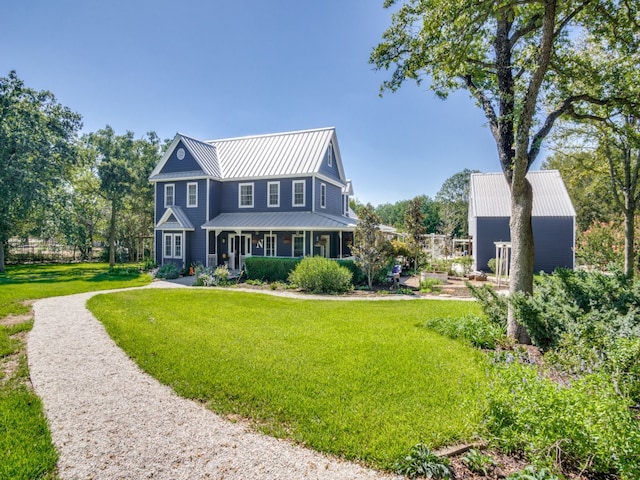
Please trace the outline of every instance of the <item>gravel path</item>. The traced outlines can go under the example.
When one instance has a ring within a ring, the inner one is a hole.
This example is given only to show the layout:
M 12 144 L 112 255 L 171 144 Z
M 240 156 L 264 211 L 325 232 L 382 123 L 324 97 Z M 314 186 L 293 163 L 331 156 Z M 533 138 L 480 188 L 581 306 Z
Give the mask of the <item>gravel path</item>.
M 241 424 L 228 422 L 195 402 L 178 397 L 173 391 L 143 372 L 115 345 L 102 326 L 85 307 L 86 300 L 98 292 L 39 300 L 34 304 L 35 322 L 27 343 L 31 379 L 36 392 L 43 401 L 54 443 L 59 453 L 58 470 L 62 479 L 233 479 L 387 479 L 395 477 L 363 468 L 356 464 L 340 461 L 286 442 L 253 432 Z M 176 286 L 163 282 L 156 282 L 151 287 Z

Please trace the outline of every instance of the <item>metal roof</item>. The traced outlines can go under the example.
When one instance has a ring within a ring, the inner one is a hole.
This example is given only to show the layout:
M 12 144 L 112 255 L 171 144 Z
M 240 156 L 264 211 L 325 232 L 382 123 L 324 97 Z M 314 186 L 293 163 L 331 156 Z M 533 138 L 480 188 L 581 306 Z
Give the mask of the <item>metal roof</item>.
M 201 226 L 205 229 L 224 230 L 300 230 L 304 229 L 325 230 L 353 230 L 356 226 L 356 219 L 349 218 L 311 212 L 253 212 L 251 213 L 223 213 Z
M 221 177 L 221 170 L 215 146 L 200 141 L 181 134 L 180 135 L 184 144 L 189 150 L 203 170 L 208 175 L 217 177 Z
M 215 140 L 205 142 L 215 147 L 221 170 L 221 176 L 226 179 L 310 174 L 318 172 L 325 153 L 334 135 L 335 129 L 331 127 L 319 129 Z
M 195 171 L 175 172 L 157 174 L 149 177 L 150 181 L 175 180 L 183 179 L 198 178 L 204 177 L 206 176 L 204 172 L 200 170 Z
M 169 206 L 157 224 L 155 228 L 162 230 L 194 230 L 193 225 L 186 214 L 184 212 L 179 206 Z
M 507 181 L 502 173 L 477 173 L 471 175 L 470 184 L 470 212 L 472 217 L 510 217 L 511 211 L 510 191 Z M 571 201 L 559 171 L 555 170 L 543 170 L 539 171 L 530 171 L 526 176 L 532 186 L 533 194 L 533 208 L 532 215 L 539 217 L 572 217 L 576 215 Z

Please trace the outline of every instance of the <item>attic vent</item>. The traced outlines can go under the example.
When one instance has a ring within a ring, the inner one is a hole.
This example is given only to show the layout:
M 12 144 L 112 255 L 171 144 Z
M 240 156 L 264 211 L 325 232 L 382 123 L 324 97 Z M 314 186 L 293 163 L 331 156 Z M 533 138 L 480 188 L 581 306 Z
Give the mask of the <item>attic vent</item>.
M 185 151 L 183 148 L 179 148 L 176 155 L 177 155 L 178 160 L 183 160 L 185 157 Z

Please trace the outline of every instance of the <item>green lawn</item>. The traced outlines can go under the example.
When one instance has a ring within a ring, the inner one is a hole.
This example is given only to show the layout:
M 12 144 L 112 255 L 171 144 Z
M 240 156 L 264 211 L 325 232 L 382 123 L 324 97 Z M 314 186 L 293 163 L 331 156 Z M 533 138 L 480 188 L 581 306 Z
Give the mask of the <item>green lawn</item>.
M 290 438 L 319 450 L 362 461 L 387 469 L 414 444 L 423 442 L 435 447 L 471 438 L 479 431 L 487 381 L 485 360 L 479 351 L 439 335 L 422 327 L 428 318 L 461 316 L 480 309 L 475 303 L 450 301 L 417 301 L 350 302 L 289 299 L 249 293 L 198 289 L 194 290 L 156 290 L 122 292 L 94 297 L 88 304 L 119 345 L 144 369 L 183 396 L 205 402 L 215 411 L 250 418 L 258 428 L 272 435 Z
M 56 479 L 55 469 L 57 454 L 52 442 L 40 400 L 30 389 L 24 337 L 24 333 L 31 329 L 32 321 L 28 316 L 16 325 L 0 325 L 0 479 Z M 147 275 L 132 275 L 110 274 L 107 264 L 74 264 L 70 265 L 43 265 L 9 266 L 4 274 L 0 274 L 0 320 L 11 314 L 26 314 L 31 309 L 23 303 L 28 300 L 91 291 L 144 285 L 152 279 Z

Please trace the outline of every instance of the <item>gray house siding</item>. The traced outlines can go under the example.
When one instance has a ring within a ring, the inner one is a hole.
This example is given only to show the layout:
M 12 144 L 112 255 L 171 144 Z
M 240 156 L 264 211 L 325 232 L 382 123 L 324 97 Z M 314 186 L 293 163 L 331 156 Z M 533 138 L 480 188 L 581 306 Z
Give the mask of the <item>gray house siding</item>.
M 329 153 L 328 149 L 324 156 L 322 163 L 319 169 L 319 173 L 321 173 L 330 178 L 340 181 L 340 176 L 335 155 L 335 152 L 333 152 L 333 159 L 331 167 L 328 163 Z
M 315 211 L 339 216 L 343 215 L 342 200 L 342 189 L 332 184 L 320 179 L 315 179 Z M 321 208 L 321 184 L 325 184 L 327 189 L 326 202 L 326 208 Z
M 310 178 L 289 178 L 280 180 L 280 207 L 267 207 L 267 185 L 268 181 L 278 181 L 276 180 L 256 180 L 232 182 L 222 182 L 220 198 L 221 197 L 220 210 L 224 212 L 234 213 L 239 212 L 260 212 L 291 211 L 310 210 L 312 191 Z M 253 183 L 254 187 L 253 204 L 253 208 L 239 208 L 239 185 L 242 183 Z M 305 180 L 305 205 L 292 207 L 292 185 L 295 180 Z
M 550 273 L 557 268 L 574 268 L 573 241 L 574 226 L 572 217 L 533 217 L 532 223 L 534 238 L 535 257 L 534 264 L 534 271 Z M 495 258 L 496 252 L 494 242 L 503 241 L 510 242 L 509 217 L 481 217 L 476 219 L 476 229 L 474 238 L 483 240 L 474 243 L 474 256 L 477 270 L 489 271 L 487 264 L 490 258 Z
M 208 180 L 209 184 L 209 217 L 207 221 L 213 218 L 221 213 L 222 186 L 221 182 L 212 180 Z
M 202 171 L 201 167 L 185 146 L 182 141 L 180 141 L 165 164 L 160 173 L 170 173 L 194 171 Z M 185 152 L 185 156 L 181 161 L 177 157 L 177 153 L 180 148 L 183 148 Z

